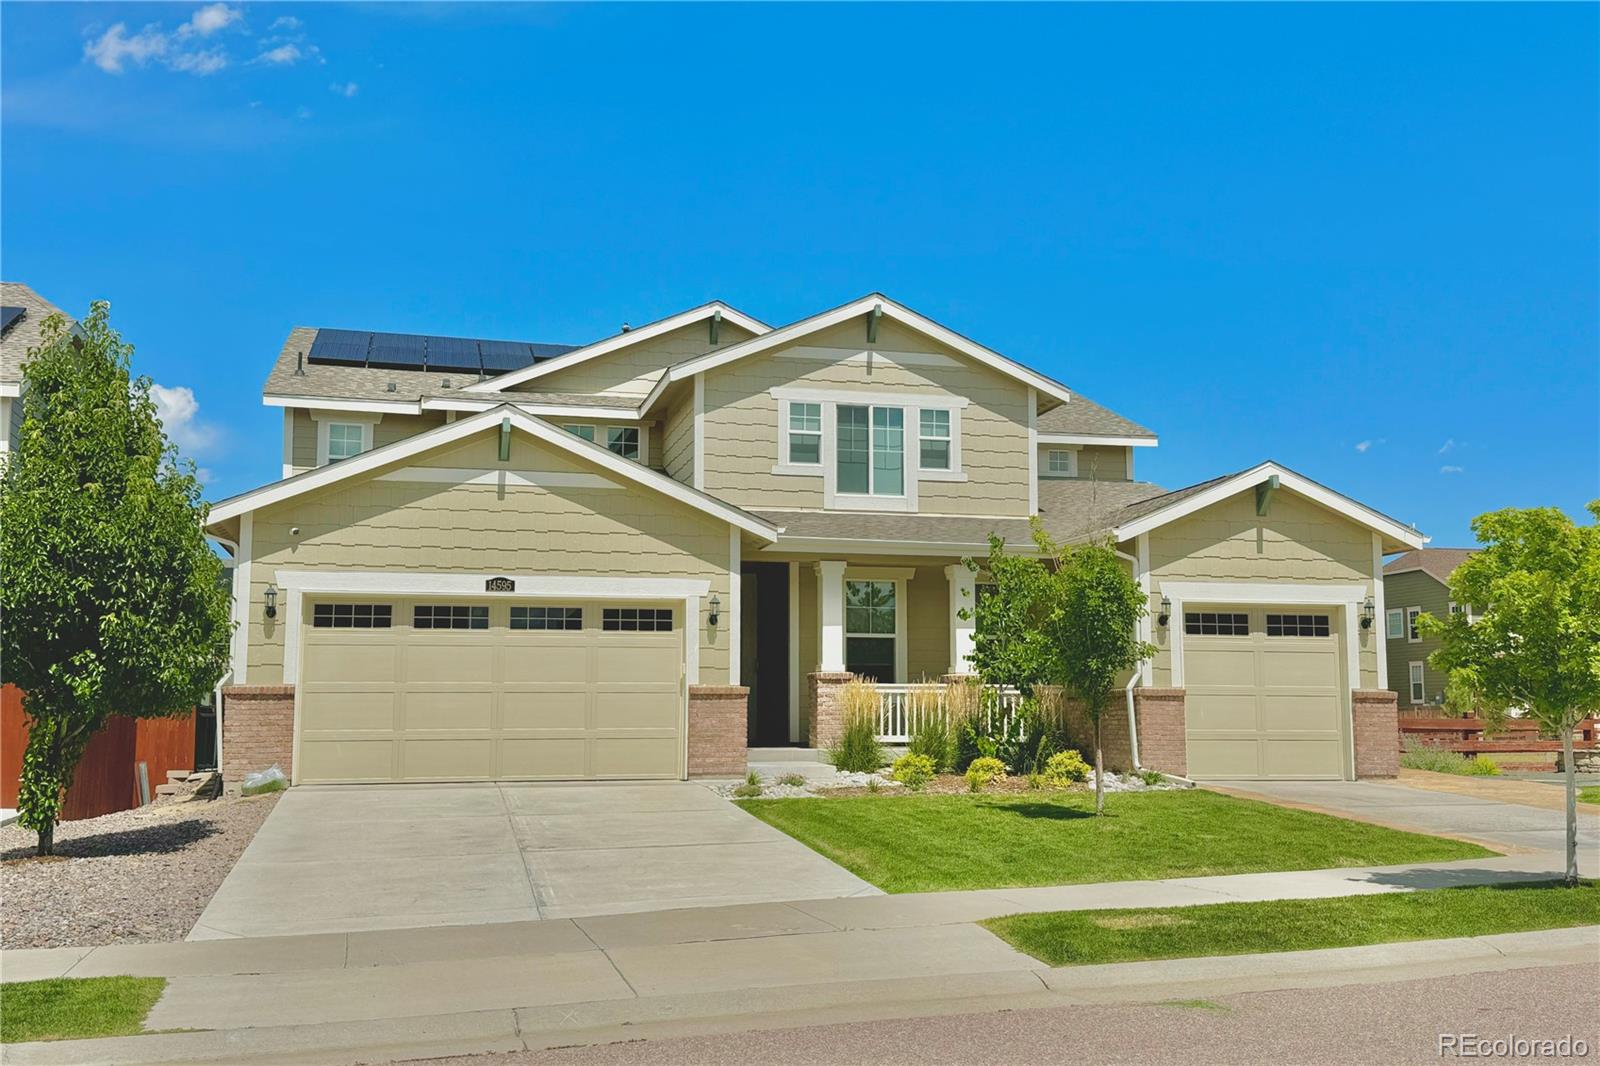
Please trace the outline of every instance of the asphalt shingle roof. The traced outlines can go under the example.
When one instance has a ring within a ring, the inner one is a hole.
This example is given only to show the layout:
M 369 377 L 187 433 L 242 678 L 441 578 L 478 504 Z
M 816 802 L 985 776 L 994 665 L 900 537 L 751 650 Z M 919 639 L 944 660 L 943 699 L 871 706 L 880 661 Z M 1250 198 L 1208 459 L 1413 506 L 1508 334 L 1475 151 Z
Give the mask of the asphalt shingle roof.
M 0 305 L 22 307 L 25 313 L 22 318 L 0 336 L 0 382 L 20 382 L 22 377 L 22 365 L 29 350 L 40 346 L 44 320 L 48 315 L 63 312 L 23 282 L 0 282 Z M 69 329 L 76 321 L 67 316 Z
M 1458 566 L 1479 549 L 1472 548 L 1423 548 L 1408 551 L 1385 564 L 1383 571 L 1385 576 L 1419 570 L 1424 571 L 1442 583 L 1447 583 L 1451 575 Z
M 1074 391 L 1070 402 L 1062 404 L 1040 415 L 1037 421 L 1037 430 L 1041 433 L 1059 433 L 1124 437 L 1157 437 L 1154 432 L 1099 405 Z

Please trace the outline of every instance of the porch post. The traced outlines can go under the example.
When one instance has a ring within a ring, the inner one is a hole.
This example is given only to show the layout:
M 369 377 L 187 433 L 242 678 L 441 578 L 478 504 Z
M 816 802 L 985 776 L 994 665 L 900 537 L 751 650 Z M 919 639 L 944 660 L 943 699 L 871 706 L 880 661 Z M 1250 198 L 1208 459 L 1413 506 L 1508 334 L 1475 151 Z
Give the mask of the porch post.
M 950 675 L 972 674 L 971 656 L 974 649 L 975 615 L 975 574 L 963 564 L 955 564 L 944 567 L 949 589 Z M 970 616 L 964 620 L 960 615 L 963 610 Z
M 843 585 L 846 562 L 841 560 L 823 560 L 815 564 L 818 581 L 818 596 L 820 627 L 819 656 L 818 671 L 824 673 L 843 672 L 845 668 L 844 609 Z

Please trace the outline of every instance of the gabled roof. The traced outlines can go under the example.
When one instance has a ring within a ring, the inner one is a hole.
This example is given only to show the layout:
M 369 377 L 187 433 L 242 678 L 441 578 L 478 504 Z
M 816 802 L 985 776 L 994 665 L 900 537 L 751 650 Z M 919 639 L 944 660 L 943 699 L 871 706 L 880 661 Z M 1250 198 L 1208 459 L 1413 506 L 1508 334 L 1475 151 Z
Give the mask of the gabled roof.
M 0 395 L 16 395 L 22 378 L 22 365 L 29 350 L 38 347 L 42 341 L 43 324 L 48 315 L 60 313 L 66 317 L 69 329 L 76 329 L 75 321 L 27 285 L 19 282 L 0 282 L 0 306 L 22 308 L 23 315 L 0 334 Z
M 1158 442 L 1157 435 L 1152 431 L 1089 400 L 1080 393 L 1074 393 L 1071 402 L 1061 404 L 1038 416 L 1036 428 L 1040 443 L 1104 444 L 1130 446 L 1155 446 Z
M 225 522 L 249 512 L 377 470 L 391 463 L 454 443 L 506 423 L 548 445 L 605 468 L 610 473 L 678 500 L 765 540 L 774 540 L 780 530 L 758 517 L 567 432 L 508 403 L 396 442 L 220 501 L 211 508 L 208 525 Z
M 1475 548 L 1417 548 L 1406 552 L 1385 564 L 1383 571 L 1384 577 L 1415 571 L 1422 571 L 1442 584 L 1447 584 L 1450 577 L 1459 565 L 1479 550 Z
M 722 318 L 758 335 L 767 333 L 771 327 L 720 301 L 712 301 L 698 307 L 631 329 L 526 368 L 501 375 L 470 386 L 465 391 L 477 393 L 496 393 L 657 337 L 688 325 L 707 320 L 720 313 Z
M 1065 403 L 1072 399 L 1071 393 L 1065 386 L 965 337 L 879 293 L 872 293 L 858 299 L 726 348 L 676 364 L 666 370 L 640 407 L 641 414 L 646 414 L 673 383 L 691 379 L 696 375 L 754 355 L 876 310 L 884 316 L 921 333 L 981 363 L 1034 387 L 1042 394 Z
M 1280 486 L 1306 498 L 1378 533 L 1390 541 L 1412 548 L 1421 548 L 1426 538 L 1418 531 L 1272 461 L 1266 461 L 1252 468 L 1136 502 L 1106 516 L 1106 530 L 1118 541 L 1128 540 L 1196 512 L 1277 477 Z

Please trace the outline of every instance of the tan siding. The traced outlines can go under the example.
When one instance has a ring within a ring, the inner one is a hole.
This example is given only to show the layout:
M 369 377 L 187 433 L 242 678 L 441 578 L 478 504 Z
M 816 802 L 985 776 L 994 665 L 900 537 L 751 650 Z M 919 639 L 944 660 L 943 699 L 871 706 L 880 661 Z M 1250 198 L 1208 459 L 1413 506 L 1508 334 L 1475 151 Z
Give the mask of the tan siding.
M 1431 703 L 1445 691 L 1446 675 L 1428 664 L 1428 656 L 1440 646 L 1439 639 L 1424 637 L 1414 644 L 1402 637 L 1387 641 L 1388 679 L 1390 688 L 1399 694 L 1399 707 L 1410 708 L 1409 663 L 1417 661 L 1424 663 L 1424 704 Z M 1448 616 L 1449 594 L 1447 587 L 1423 571 L 1414 571 L 1385 578 L 1385 608 L 1405 610 L 1411 607 L 1418 607 L 1441 618 Z M 1380 617 L 1375 624 L 1384 625 L 1387 621 Z
M 655 384 L 662 370 L 671 365 L 750 338 L 754 334 L 724 319 L 719 328 L 719 344 L 714 348 L 709 341 L 709 322 L 704 321 L 686 326 L 653 339 L 531 380 L 517 387 L 518 391 L 543 391 L 577 393 L 600 393 L 639 397 L 646 395 Z
M 447 418 L 443 412 L 427 412 L 417 415 L 385 414 L 380 422 L 373 427 L 373 447 L 380 447 L 401 441 L 445 424 Z
M 1128 449 L 1121 447 L 1083 446 L 1078 448 L 1078 480 L 1120 481 L 1128 480 L 1127 459 Z M 1048 452 L 1065 447 L 1060 445 L 1040 444 L 1038 455 L 1038 468 L 1041 478 L 1061 477 L 1048 472 Z
M 1282 489 L 1273 498 L 1268 517 L 1256 516 L 1253 490 L 1245 492 L 1149 533 L 1149 544 L 1153 605 L 1159 601 L 1162 581 L 1273 582 L 1362 585 L 1369 594 L 1373 591 L 1372 538 L 1368 529 Z M 1175 616 L 1166 631 L 1154 625 L 1158 647 L 1154 665 L 1154 684 L 1159 687 L 1171 684 L 1170 636 L 1181 627 L 1182 619 Z M 1376 632 L 1366 629 L 1359 638 L 1360 688 L 1376 687 Z
M 663 434 L 663 467 L 668 474 L 677 480 L 686 484 L 692 484 L 694 460 L 694 428 L 692 396 L 683 396 L 669 410 L 666 416 Z
M 317 460 L 318 420 L 340 421 L 338 412 L 324 411 L 313 412 L 305 409 L 295 409 L 291 447 L 292 462 L 297 472 L 315 467 Z M 417 415 L 386 414 L 372 428 L 373 447 L 380 447 L 400 441 L 443 425 L 447 421 L 443 412 L 431 412 Z M 372 416 L 362 413 L 351 420 L 360 421 Z
M 517 487 L 503 492 L 494 487 L 382 481 L 362 478 L 264 508 L 254 515 L 249 683 L 276 684 L 282 678 L 283 638 L 281 620 L 268 621 L 258 607 L 278 567 L 593 576 L 654 576 L 703 578 L 728 603 L 729 530 L 724 522 L 644 488 L 630 485 L 620 490 Z M 396 464 L 468 468 L 500 468 L 496 430 L 461 446 Z M 507 469 L 520 471 L 594 469 L 518 434 Z M 699 618 L 701 682 L 727 683 L 729 643 L 725 626 L 714 632 Z
M 836 349 L 840 361 L 866 350 L 864 322 L 858 320 L 706 373 L 704 430 L 706 490 L 741 506 L 819 508 L 823 505 L 821 477 L 774 476 L 772 469 L 778 461 L 778 404 L 768 390 L 783 386 L 889 389 L 904 392 L 908 404 L 920 397 L 961 396 L 971 401 L 961 414 L 963 482 L 921 482 L 919 509 L 925 513 L 1015 515 L 1028 514 L 1027 450 L 1027 387 L 923 337 L 884 321 L 875 351 L 889 355 L 871 362 L 828 361 L 782 354 L 796 347 Z M 939 364 L 893 360 L 897 351 L 940 357 Z M 908 426 L 907 449 L 914 446 L 915 432 Z

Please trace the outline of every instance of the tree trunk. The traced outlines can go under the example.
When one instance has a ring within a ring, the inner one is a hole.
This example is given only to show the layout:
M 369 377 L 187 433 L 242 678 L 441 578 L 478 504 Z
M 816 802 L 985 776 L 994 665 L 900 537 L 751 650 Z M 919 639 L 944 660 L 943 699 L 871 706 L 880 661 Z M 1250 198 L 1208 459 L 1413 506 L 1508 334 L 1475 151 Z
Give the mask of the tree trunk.
M 1094 748 L 1096 784 L 1095 809 L 1097 815 L 1103 815 L 1104 803 L 1104 769 L 1101 739 L 1101 723 L 1098 715 L 1094 719 Z
M 54 856 L 54 828 L 55 824 L 53 820 L 49 825 L 39 831 L 38 838 L 37 855 L 42 856 Z
M 1562 749 L 1566 794 L 1566 866 L 1565 881 L 1568 886 L 1576 886 L 1578 882 L 1576 784 L 1573 750 L 1574 724 L 1568 723 L 1562 730 Z

